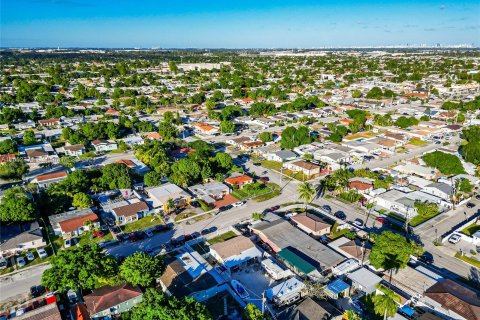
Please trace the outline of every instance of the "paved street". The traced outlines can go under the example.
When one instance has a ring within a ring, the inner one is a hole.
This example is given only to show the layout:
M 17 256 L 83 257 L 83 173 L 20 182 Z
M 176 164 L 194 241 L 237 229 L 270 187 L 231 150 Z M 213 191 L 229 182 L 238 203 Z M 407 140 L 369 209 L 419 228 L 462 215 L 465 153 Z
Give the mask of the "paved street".
M 42 274 L 46 269 L 50 268 L 50 264 L 45 264 L 25 269 L 12 275 L 8 275 L 0 277 L 0 301 L 3 301 L 13 299 L 24 296 L 25 293 L 29 293 L 31 286 L 40 284 Z

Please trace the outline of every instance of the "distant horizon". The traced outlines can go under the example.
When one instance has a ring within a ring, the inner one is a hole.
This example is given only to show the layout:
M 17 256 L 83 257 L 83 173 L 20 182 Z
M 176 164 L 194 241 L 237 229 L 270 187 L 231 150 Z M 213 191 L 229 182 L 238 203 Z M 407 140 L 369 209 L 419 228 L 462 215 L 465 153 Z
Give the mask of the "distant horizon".
M 180 2 L 168 0 L 163 1 L 143 0 L 140 5 L 137 1 L 121 0 L 114 4 L 105 0 L 20 0 L 18 1 L 1 1 L 0 43 L 2 47 L 17 48 L 210 48 L 234 49 L 259 48 L 311 48 L 376 47 L 406 44 L 480 44 L 480 2 L 476 0 L 427 0 L 423 1 L 407 0 L 400 1 L 386 0 L 380 3 L 370 0 L 355 1 L 351 0 L 336 1 L 330 0 L 281 0 L 260 2 L 251 0 L 246 0 L 240 3 L 209 0 L 202 2 L 186 0 Z

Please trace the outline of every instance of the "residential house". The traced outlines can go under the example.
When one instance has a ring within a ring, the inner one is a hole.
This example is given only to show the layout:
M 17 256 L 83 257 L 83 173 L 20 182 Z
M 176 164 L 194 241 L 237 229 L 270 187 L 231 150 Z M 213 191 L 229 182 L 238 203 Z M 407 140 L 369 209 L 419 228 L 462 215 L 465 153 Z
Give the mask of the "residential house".
M 224 196 L 230 193 L 230 188 L 224 184 L 220 182 L 212 182 L 204 184 L 200 184 L 189 187 L 188 189 L 195 197 L 199 198 L 203 201 L 208 204 L 213 204 L 215 202 L 224 198 Z
M 250 239 L 244 236 L 238 236 L 225 241 L 214 244 L 210 246 L 210 254 L 221 264 L 227 268 L 230 269 L 247 262 L 261 258 L 262 253 Z
M 19 147 L 19 153 L 26 158 L 27 163 L 31 169 L 39 167 L 42 164 L 55 164 L 59 162 L 59 158 L 51 145 L 52 144 L 42 144 L 38 145 L 26 146 Z
M 194 126 L 194 131 L 197 133 L 208 135 L 213 135 L 219 133 L 219 128 L 203 123 L 196 123 L 192 126 Z
M 252 141 L 248 142 L 245 142 L 240 145 L 240 149 L 244 151 L 251 151 L 260 147 L 261 147 L 265 145 L 262 141 Z
M 182 208 L 189 204 L 191 200 L 191 195 L 176 185 L 172 183 L 167 183 L 162 185 L 155 187 L 146 188 L 145 191 L 149 198 L 147 202 L 151 201 L 150 206 L 154 208 L 161 208 L 164 212 L 168 212 L 170 208 L 168 208 L 168 203 L 171 198 L 176 208 Z
M 267 156 L 267 160 L 281 162 L 291 161 L 296 159 L 299 157 L 298 156 L 295 152 L 288 150 L 281 150 L 273 153 L 269 153 Z
M 356 177 L 349 179 L 348 185 L 350 189 L 353 189 L 361 193 L 368 193 L 372 191 L 374 186 L 372 181 L 369 179 L 359 177 Z
M 2 154 L 4 155 L 0 155 L 0 164 L 4 164 L 9 162 L 17 160 L 16 159 L 16 155 L 14 154 Z
M 460 284 L 449 279 L 436 283 L 425 291 L 424 299 L 422 301 L 422 308 L 440 316 L 441 318 L 464 320 L 480 320 L 480 299 L 478 293 L 475 292 Z
M 368 294 L 375 292 L 377 286 L 382 280 L 382 278 L 366 268 L 361 268 L 347 275 L 347 279 L 351 282 L 351 286 L 350 295 L 352 295 L 356 292 Z
M 412 163 L 408 163 L 403 165 L 398 165 L 392 169 L 401 173 L 417 175 L 426 179 L 431 180 L 435 178 L 437 170 L 434 168 L 426 167 Z
M 60 172 L 56 172 L 39 175 L 34 178 L 31 182 L 32 183 L 36 183 L 39 189 L 45 189 L 49 187 L 51 185 L 62 181 L 66 179 L 68 175 L 69 174 L 65 171 L 58 171 Z
M 125 142 L 128 146 L 132 147 L 136 145 L 143 145 L 145 142 L 143 138 L 140 136 L 132 135 L 121 139 L 121 141 Z
M 139 202 L 130 203 L 126 205 L 111 209 L 111 212 L 116 222 L 123 225 L 137 221 L 145 216 L 149 214 L 150 210 L 146 202 L 141 201 L 137 201 Z
M 310 162 L 303 160 L 296 160 L 298 161 L 294 161 L 285 163 L 286 168 L 295 172 L 302 172 L 305 176 L 310 177 L 312 177 L 320 174 L 320 170 L 321 168 L 320 166 Z
M 92 293 L 88 294 L 83 297 L 86 306 L 92 320 L 111 319 L 115 318 L 120 314 L 129 311 L 143 300 L 143 294 L 139 287 L 127 283 L 123 283 L 115 286 L 104 286 L 93 290 Z
M 43 126 L 44 127 L 48 127 L 57 126 L 61 123 L 59 118 L 52 118 L 48 119 L 44 119 L 38 120 L 39 125 Z
M 369 254 L 370 254 L 372 247 L 368 242 L 363 241 L 363 242 L 357 239 L 351 240 L 345 237 L 341 237 L 329 243 L 328 246 L 334 249 L 338 252 L 344 256 L 348 258 L 352 258 L 364 263 L 368 263 Z
M 173 257 L 166 258 L 166 266 L 165 270 L 158 280 L 161 287 L 166 294 L 175 296 L 180 298 L 201 295 L 201 300 L 208 299 L 208 297 L 213 295 L 221 290 L 216 289 L 220 279 L 216 279 L 210 265 L 202 257 L 199 252 L 185 252 Z
M 445 183 L 439 182 L 435 182 L 423 187 L 422 191 L 424 192 L 446 200 L 449 201 L 450 198 L 453 192 L 453 187 L 450 185 Z
M 296 276 L 282 282 L 274 287 L 270 288 L 265 291 L 265 296 L 269 301 L 273 302 L 276 306 L 280 306 L 290 304 L 301 299 L 305 285 L 302 279 Z
M 7 224 L 0 226 L 0 256 L 5 256 L 12 255 L 19 251 L 34 249 L 46 246 L 46 242 L 43 236 L 42 228 L 39 226 L 38 222 L 34 222 L 30 223 L 14 224 L 7 225 Z
M 95 140 L 91 142 L 92 146 L 95 150 L 97 152 L 103 152 L 116 150 L 118 147 L 117 143 L 115 141 L 111 140 Z
M 439 282 L 445 279 L 441 276 L 421 265 L 416 266 L 418 267 L 413 268 L 407 265 L 406 267 L 395 271 L 391 274 L 386 274 L 382 277 L 385 281 L 389 281 L 393 286 L 399 289 L 403 292 L 410 296 L 421 300 L 425 293 L 426 288 L 429 288 Z
M 77 157 L 85 153 L 86 151 L 86 149 L 84 145 L 83 144 L 79 144 L 73 145 L 67 144 L 63 147 L 55 149 L 57 153 L 62 153 L 68 156 L 73 156 Z
M 89 208 L 65 212 L 60 214 L 49 216 L 49 220 L 52 227 L 56 235 L 60 235 L 66 239 L 74 237 L 81 236 L 85 232 L 91 230 L 100 226 L 100 222 L 97 215 Z
M 254 180 L 253 178 L 249 176 L 244 174 L 240 174 L 240 175 L 231 176 L 231 177 L 225 179 L 224 182 L 228 185 L 230 185 L 232 189 L 241 189 L 246 185 L 251 184 L 255 181 Z
M 302 230 L 308 234 L 313 236 L 318 237 L 329 234 L 331 230 L 331 225 L 325 221 L 317 215 L 309 213 L 302 213 L 292 217 L 291 220 L 295 223 L 298 228 Z
M 300 303 L 292 306 L 281 312 L 277 315 L 276 319 L 281 320 L 317 320 L 321 319 L 338 320 L 342 319 L 342 315 L 343 313 L 330 303 L 326 301 L 321 301 L 310 297 L 308 297 Z
M 237 137 L 239 138 L 234 138 L 226 140 L 226 143 L 232 145 L 236 147 L 240 147 L 240 145 L 246 142 L 252 141 L 251 140 L 251 139 L 247 137 Z

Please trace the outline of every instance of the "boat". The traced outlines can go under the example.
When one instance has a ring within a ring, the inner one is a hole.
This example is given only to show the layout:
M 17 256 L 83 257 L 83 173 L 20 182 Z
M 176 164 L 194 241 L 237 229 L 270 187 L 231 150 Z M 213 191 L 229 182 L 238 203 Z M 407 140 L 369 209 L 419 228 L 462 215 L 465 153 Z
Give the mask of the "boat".
M 231 283 L 231 285 L 235 291 L 242 299 L 246 299 L 249 297 L 249 293 L 247 292 L 245 288 L 240 282 L 236 280 L 232 280 Z

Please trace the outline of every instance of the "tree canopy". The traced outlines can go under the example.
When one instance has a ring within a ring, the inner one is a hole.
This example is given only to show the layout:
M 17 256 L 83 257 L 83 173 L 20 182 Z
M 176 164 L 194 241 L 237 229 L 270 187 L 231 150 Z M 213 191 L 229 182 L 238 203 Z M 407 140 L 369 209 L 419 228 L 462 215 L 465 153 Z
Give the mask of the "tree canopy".
M 437 169 L 443 174 L 447 175 L 456 174 L 454 175 L 466 173 L 460 160 L 457 156 L 439 151 L 435 151 L 426 154 L 422 156 L 423 161 L 425 161 L 426 165 Z
M 156 278 L 159 277 L 164 270 L 164 262 L 163 257 L 157 256 L 158 257 L 153 257 L 143 252 L 137 252 L 132 255 L 128 256 L 123 262 L 120 267 L 120 275 L 128 282 L 134 285 L 139 285 L 143 287 L 149 286 L 155 283 Z
M 29 221 L 33 220 L 35 215 L 36 209 L 35 205 L 31 197 L 29 197 L 25 190 L 18 186 L 17 187 L 13 187 L 7 190 L 5 194 L 0 203 L 0 222 L 22 222 Z

